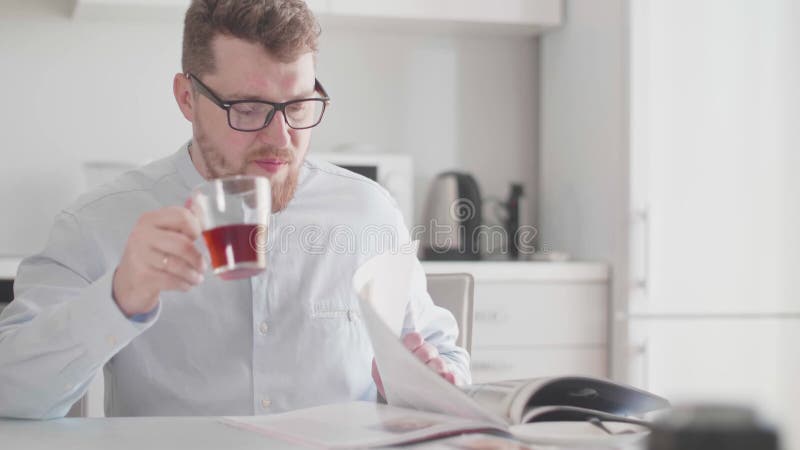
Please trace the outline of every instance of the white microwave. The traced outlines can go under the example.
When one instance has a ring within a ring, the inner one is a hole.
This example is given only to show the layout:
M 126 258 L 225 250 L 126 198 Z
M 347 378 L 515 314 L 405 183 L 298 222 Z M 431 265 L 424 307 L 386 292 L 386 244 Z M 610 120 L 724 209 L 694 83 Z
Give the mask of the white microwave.
M 326 153 L 312 152 L 308 155 L 362 175 L 375 181 L 385 188 L 393 197 L 399 206 L 406 225 L 410 229 L 414 224 L 413 211 L 413 167 L 411 155 L 387 153 L 330 152 Z

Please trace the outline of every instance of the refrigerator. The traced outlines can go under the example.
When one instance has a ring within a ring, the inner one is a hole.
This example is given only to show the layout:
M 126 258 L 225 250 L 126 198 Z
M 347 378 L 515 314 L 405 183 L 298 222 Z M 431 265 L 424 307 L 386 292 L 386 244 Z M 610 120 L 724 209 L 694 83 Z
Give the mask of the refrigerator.
M 637 0 L 629 2 L 630 96 L 631 135 L 629 270 L 630 281 L 627 309 L 616 311 L 617 324 L 628 334 L 626 357 L 629 382 L 681 403 L 709 401 L 750 405 L 779 424 L 796 424 L 785 428 L 797 447 L 800 413 L 800 228 L 800 98 L 800 5 L 790 0 Z

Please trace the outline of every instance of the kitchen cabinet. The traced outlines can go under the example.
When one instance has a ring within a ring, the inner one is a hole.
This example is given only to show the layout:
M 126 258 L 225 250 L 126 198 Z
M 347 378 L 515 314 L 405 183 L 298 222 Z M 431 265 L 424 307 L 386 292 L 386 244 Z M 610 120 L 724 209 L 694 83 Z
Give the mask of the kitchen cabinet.
M 426 273 L 471 273 L 475 280 L 474 316 L 471 368 L 474 382 L 485 382 L 506 379 L 558 375 L 586 375 L 608 377 L 608 303 L 609 273 L 606 264 L 581 262 L 511 262 L 486 261 L 482 262 L 422 262 Z
M 393 0 L 328 0 L 329 6 L 327 12 L 322 14 L 322 19 L 337 18 L 366 19 L 379 22 L 381 25 L 404 24 L 414 27 L 421 27 L 439 31 L 468 30 L 534 35 L 548 30 L 560 25 L 562 18 L 562 0 L 496 0 L 492 2 L 481 0 L 408 0 L 400 2 Z
M 800 168 L 797 127 L 800 116 L 800 94 L 795 81 L 800 74 L 797 24 L 800 12 L 791 2 L 738 2 L 723 8 L 719 2 L 688 0 L 612 0 L 601 2 L 568 2 L 566 26 L 542 37 L 541 180 L 538 216 L 542 218 L 539 237 L 554 249 L 566 251 L 578 258 L 608 260 L 612 265 L 612 376 L 676 400 L 740 400 L 770 409 L 798 389 L 785 382 L 785 362 L 797 354 L 786 339 L 799 333 L 800 305 L 797 301 L 800 239 L 795 231 L 800 223 L 800 184 L 795 174 Z
M 21 258 L 11 257 L 4 257 L 0 256 L 0 279 L 12 279 L 16 277 L 17 269 L 21 261 Z
M 634 316 L 630 321 L 631 353 L 629 357 L 631 383 L 659 393 L 666 393 L 672 401 L 713 401 L 757 405 L 764 410 L 775 413 L 793 405 L 789 396 L 797 391 L 795 384 L 796 372 L 787 371 L 784 359 L 795 352 L 796 342 L 800 329 L 798 318 L 771 316 L 752 317 L 747 315 L 729 316 L 692 317 Z
M 423 29 L 440 32 L 466 31 L 471 32 L 489 32 L 495 34 L 512 34 L 535 35 L 561 25 L 562 19 L 563 0 L 497 0 L 490 2 L 483 0 L 306 0 L 323 25 L 340 26 L 346 28 L 358 27 L 379 28 L 391 27 L 403 29 Z M 84 19 L 160 18 L 167 20 L 180 20 L 189 4 L 189 0 L 76 0 L 73 12 L 73 18 Z
M 600 377 L 607 377 L 607 352 L 604 345 L 593 345 L 583 348 L 576 346 L 560 347 L 556 346 L 537 348 L 532 347 L 497 349 L 474 348 L 471 355 L 471 371 L 474 383 L 479 383 L 495 381 L 559 375 L 580 375 Z M 527 333 L 536 332 L 532 330 Z
M 800 141 L 795 124 L 800 116 L 795 78 L 800 72 L 796 27 L 797 13 L 780 2 L 738 3 L 735 8 L 697 8 L 697 3 L 684 0 L 667 3 L 650 0 L 631 4 L 632 181 L 631 286 L 627 316 L 633 354 L 628 367 L 632 382 L 672 397 L 725 399 L 744 402 L 774 412 L 786 396 L 780 365 L 796 351 L 785 339 L 787 331 L 800 329 L 800 305 L 797 300 L 800 241 L 795 231 L 800 223 L 800 210 L 797 200 L 800 184 L 792 174 L 800 168 L 796 147 Z M 695 19 L 682 24 L 679 36 L 667 30 L 663 24 L 690 12 Z M 743 23 L 750 24 L 747 34 L 735 31 Z

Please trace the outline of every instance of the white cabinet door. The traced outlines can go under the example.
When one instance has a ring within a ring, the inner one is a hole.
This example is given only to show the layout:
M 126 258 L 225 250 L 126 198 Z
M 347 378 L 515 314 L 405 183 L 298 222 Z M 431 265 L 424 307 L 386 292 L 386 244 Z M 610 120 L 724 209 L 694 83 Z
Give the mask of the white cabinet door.
M 383 18 L 474 22 L 543 25 L 555 26 L 561 22 L 562 7 L 561 0 L 494 0 L 490 2 L 481 0 L 330 0 L 330 12 L 335 15 L 346 16 L 359 16 Z
M 673 401 L 689 400 L 694 401 L 738 401 L 761 406 L 769 410 L 780 408 L 791 389 L 799 390 L 794 381 L 788 382 L 785 361 L 797 352 L 800 322 L 797 318 L 775 319 L 764 318 L 734 319 L 633 319 L 630 334 L 634 350 L 630 357 L 631 383 L 652 391 Z M 796 381 L 797 371 L 790 375 Z
M 632 241 L 633 253 L 645 268 L 646 291 L 634 292 L 633 310 L 651 313 L 752 313 L 800 311 L 797 293 L 800 289 L 800 234 L 796 233 L 800 225 L 800 157 L 797 150 L 800 143 L 800 89 L 796 88 L 800 69 L 800 32 L 796 25 L 800 15 L 794 1 L 740 1 L 732 3 L 691 0 L 631 0 L 631 182 L 633 209 L 648 211 L 648 221 L 639 223 L 635 234 L 644 238 Z M 634 269 L 635 278 L 643 271 Z
M 607 304 L 608 288 L 606 284 L 596 283 L 539 283 L 511 282 L 499 283 L 477 282 L 475 296 L 475 317 L 473 329 L 473 348 L 509 346 L 564 345 L 604 345 L 607 341 Z
M 125 18 L 127 14 L 132 14 L 131 18 L 147 18 L 168 19 L 182 18 L 190 4 L 191 0 L 75 0 L 72 12 L 74 18 L 84 18 L 104 19 L 113 18 Z M 324 14 L 328 12 L 330 0 L 305 0 L 306 4 L 317 14 Z
M 606 349 L 601 346 L 594 347 L 588 346 L 584 348 L 567 348 L 563 347 L 547 348 L 490 350 L 474 349 L 471 356 L 471 371 L 474 383 L 534 377 L 540 377 L 560 375 L 585 375 L 603 377 L 607 375 Z

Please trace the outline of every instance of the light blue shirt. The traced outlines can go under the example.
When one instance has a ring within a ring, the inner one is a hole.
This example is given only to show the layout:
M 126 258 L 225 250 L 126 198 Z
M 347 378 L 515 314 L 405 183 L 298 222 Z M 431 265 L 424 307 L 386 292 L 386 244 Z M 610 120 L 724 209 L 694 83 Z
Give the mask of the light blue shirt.
M 176 154 L 136 170 L 86 194 L 57 217 L 44 251 L 21 262 L 15 283 L 15 300 L 0 314 L 0 417 L 49 418 L 63 416 L 87 389 L 98 368 L 104 367 L 106 416 L 173 415 L 244 415 L 272 413 L 333 402 L 376 399 L 376 389 L 371 376 L 372 350 L 351 282 L 355 269 L 370 257 L 410 238 L 400 212 L 386 191 L 370 180 L 309 156 L 301 168 L 296 195 L 283 211 L 271 215 L 267 251 L 268 269 L 258 277 L 227 282 L 207 273 L 204 283 L 187 293 L 162 292 L 158 308 L 152 314 L 132 320 L 123 315 L 111 297 L 113 273 L 120 259 L 129 234 L 141 213 L 171 205 L 183 205 L 193 187 L 202 182 L 184 145 Z M 434 305 L 426 290 L 424 272 L 418 263 L 404 323 L 404 333 L 415 329 L 437 348 L 460 380 L 469 382 L 468 354 L 454 344 L 458 331 L 452 314 Z M 208 261 L 208 253 L 201 239 L 195 244 Z

